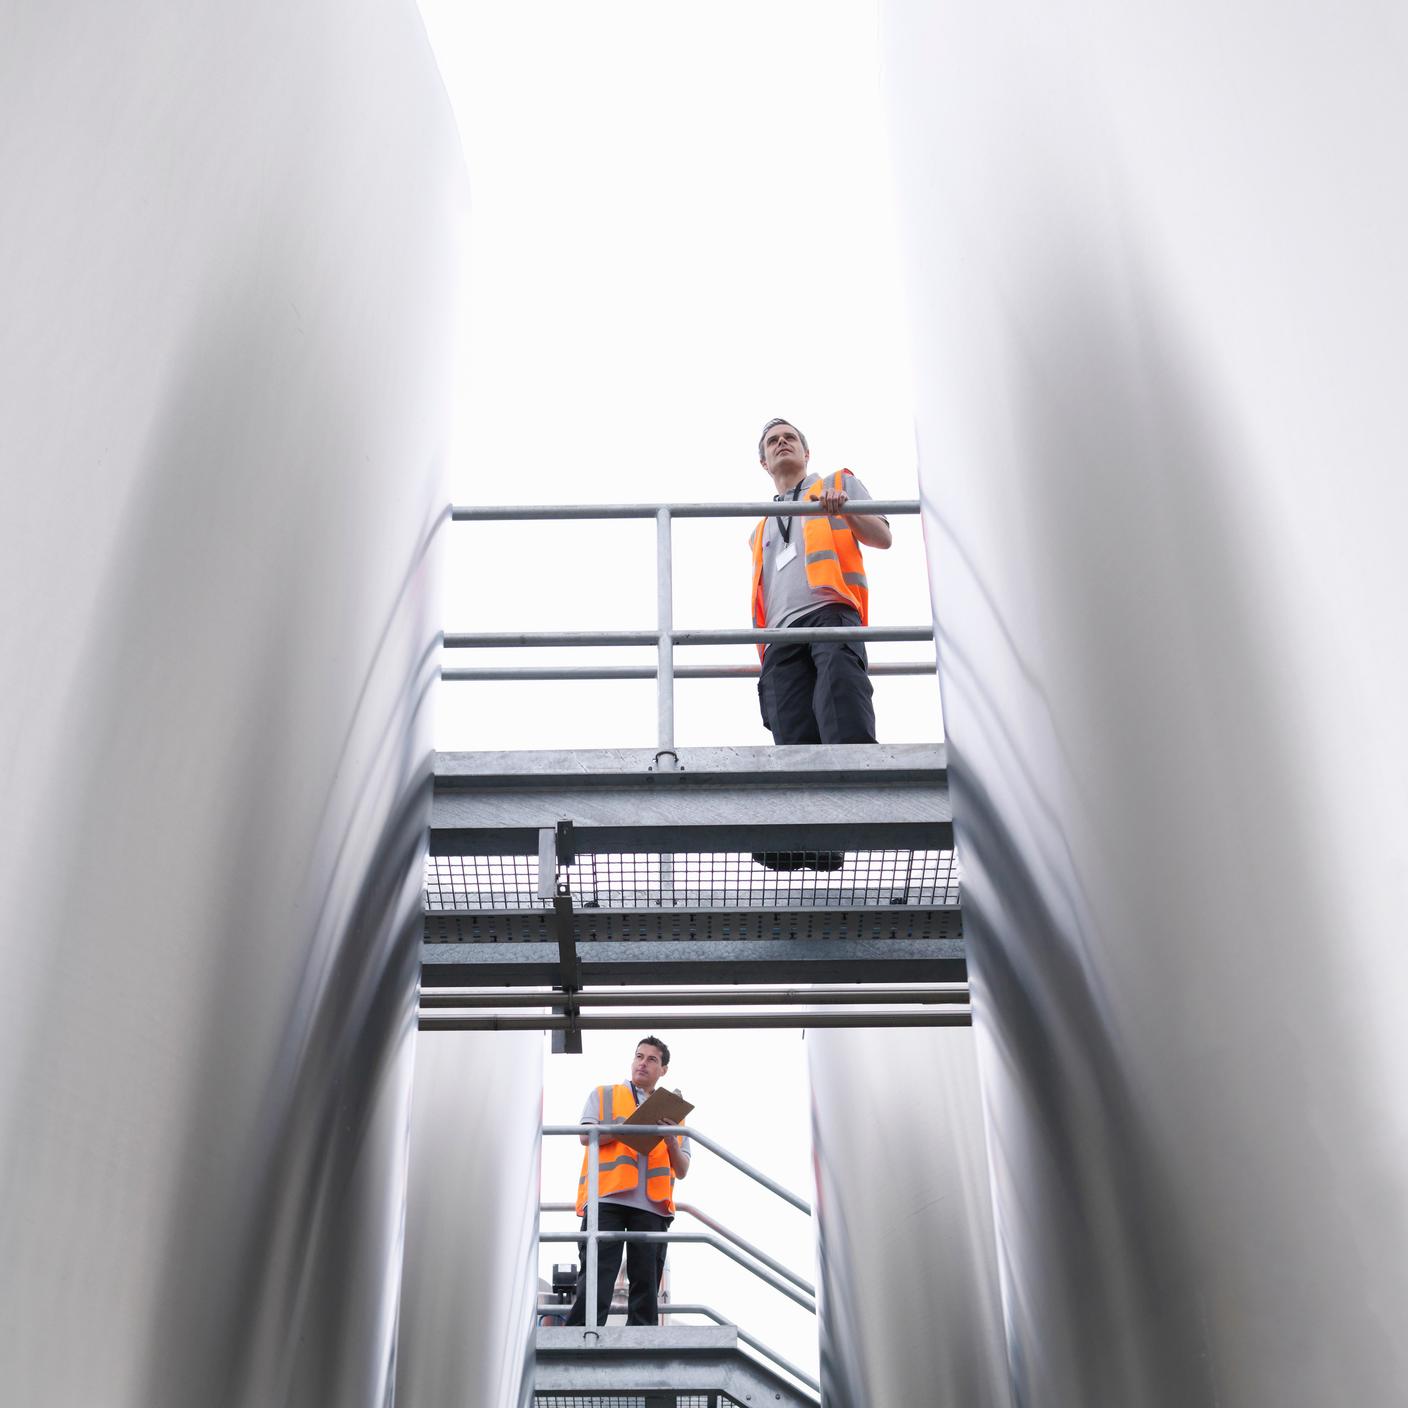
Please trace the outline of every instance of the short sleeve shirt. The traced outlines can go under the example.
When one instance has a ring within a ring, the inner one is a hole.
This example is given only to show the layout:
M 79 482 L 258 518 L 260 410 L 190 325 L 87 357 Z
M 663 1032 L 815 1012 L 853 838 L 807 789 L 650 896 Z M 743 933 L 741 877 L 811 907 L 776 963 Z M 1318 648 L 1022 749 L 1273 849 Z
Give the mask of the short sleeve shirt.
M 600 1201 L 624 1205 L 663 1215 L 663 1205 L 649 1198 L 646 1189 L 648 1154 L 641 1153 L 637 1155 L 638 1182 L 634 1188 L 619 1192 L 602 1194 Z M 597 1089 L 592 1088 L 584 1105 L 580 1123 L 585 1124 L 599 1123 Z M 682 1152 L 691 1157 L 691 1142 L 686 1134 L 680 1140 Z M 631 1085 L 637 1107 L 642 1102 L 642 1091 Z
M 830 588 L 812 586 L 807 579 L 802 541 L 804 517 L 763 519 L 763 570 L 762 579 L 767 628 L 781 628 L 821 606 L 836 603 L 851 605 L 845 597 Z M 870 493 L 862 482 L 847 470 L 844 485 L 849 499 L 870 499 Z M 814 474 L 802 479 L 799 491 L 802 495 L 823 477 Z M 789 544 L 796 549 L 779 569 L 778 559 L 787 554 Z M 774 495 L 778 501 L 789 496 Z

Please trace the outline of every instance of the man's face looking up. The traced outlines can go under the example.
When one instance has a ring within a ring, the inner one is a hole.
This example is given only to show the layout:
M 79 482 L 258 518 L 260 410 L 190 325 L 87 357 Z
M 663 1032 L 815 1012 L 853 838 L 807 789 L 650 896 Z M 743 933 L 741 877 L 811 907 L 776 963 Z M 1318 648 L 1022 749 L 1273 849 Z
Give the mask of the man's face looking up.
M 632 1081 L 638 1087 L 648 1090 L 653 1090 L 657 1082 L 667 1069 L 662 1063 L 660 1050 L 652 1044 L 643 1042 L 637 1046 L 632 1063 Z
M 781 471 L 790 476 L 804 472 L 809 459 L 809 452 L 804 449 L 799 432 L 789 424 L 782 423 L 772 427 L 766 432 L 763 443 L 763 466 L 776 478 Z

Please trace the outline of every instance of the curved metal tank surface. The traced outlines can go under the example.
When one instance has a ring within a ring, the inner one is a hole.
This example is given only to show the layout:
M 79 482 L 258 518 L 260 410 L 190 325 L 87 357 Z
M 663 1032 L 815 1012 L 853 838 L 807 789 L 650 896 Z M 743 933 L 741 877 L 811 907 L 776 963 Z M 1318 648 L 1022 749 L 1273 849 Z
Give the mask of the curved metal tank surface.
M 986 1150 L 973 1035 L 964 1029 L 839 1029 L 807 1032 L 817 1193 L 816 1207 L 820 1270 L 819 1326 L 824 1399 L 829 1408 L 869 1408 L 883 1404 L 921 1404 L 928 1408 L 1011 1408 Z
M 0 55 L 0 369 L 0 447 L 7 489 L 0 527 L 0 1199 L 0 1400 L 33 1408 L 78 1406 L 386 1404 L 392 1383 L 431 741 L 426 710 L 438 663 L 433 547 L 442 510 L 456 229 L 464 189 L 458 141 L 415 9 L 405 3 L 12 6 Z
M 1408 731 L 1404 731 L 1408 396 L 1408 165 L 1408 40 L 1401 11 L 1127 0 L 1041 6 L 1010 0 L 886 1 L 883 17 L 896 182 L 916 339 L 920 462 L 995 1203 L 1016 1399 L 1022 1405 L 1296 1408 L 1408 1402 L 1408 1044 L 1402 1016 L 1408 997 Z
M 537 1294 L 543 1071 L 540 1033 L 422 1033 L 417 1041 L 395 1401 L 398 1408 L 519 1408 L 531 1400 L 534 1310 Z

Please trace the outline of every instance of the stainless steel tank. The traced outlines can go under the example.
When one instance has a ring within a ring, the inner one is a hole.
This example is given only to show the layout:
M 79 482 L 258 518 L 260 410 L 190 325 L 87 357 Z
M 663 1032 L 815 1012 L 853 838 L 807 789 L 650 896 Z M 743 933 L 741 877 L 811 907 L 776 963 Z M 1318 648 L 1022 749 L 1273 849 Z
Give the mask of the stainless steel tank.
M 0 370 L 4 503 L 0 518 L 0 1209 L 0 1401 L 28 1406 L 385 1404 L 391 1396 L 417 974 L 420 875 L 431 753 L 427 708 L 438 665 L 435 577 L 462 163 L 447 104 L 414 8 L 401 3 L 9 6 L 0 53 Z
M 540 1033 L 422 1033 L 417 1043 L 404 1264 L 397 1359 L 396 1408 L 516 1408 L 531 1401 L 534 1311 L 537 1295 L 543 1070 Z
M 1408 1048 L 1401 1015 L 1408 1000 L 1408 736 L 1403 728 L 1408 434 L 1408 174 L 1400 150 L 1408 109 L 1408 49 L 1400 11 L 1137 1 L 1036 6 L 1009 0 L 888 1 L 883 8 L 895 175 L 916 351 L 918 442 L 982 1074 L 1016 1399 L 1021 1405 L 1287 1408 L 1408 1404 Z
M 927 1408 L 1011 1408 L 984 1129 L 972 1032 L 961 1029 L 838 1029 L 808 1032 L 820 1282 L 819 1319 L 823 1392 L 827 1408 L 873 1408 L 877 1405 L 923 1405 Z

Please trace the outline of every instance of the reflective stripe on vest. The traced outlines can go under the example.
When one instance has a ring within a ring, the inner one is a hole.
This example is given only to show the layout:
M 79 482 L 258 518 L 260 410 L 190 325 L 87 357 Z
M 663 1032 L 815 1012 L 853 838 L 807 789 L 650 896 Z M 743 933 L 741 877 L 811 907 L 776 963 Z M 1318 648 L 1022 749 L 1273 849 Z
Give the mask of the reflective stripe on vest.
M 868 586 L 860 546 L 846 518 L 817 516 L 802 517 L 807 582 L 814 589 L 828 589 L 853 605 L 859 613 L 862 625 L 868 625 Z M 767 519 L 758 522 L 751 541 L 753 553 L 752 616 L 755 629 L 767 627 L 763 575 L 763 543 Z M 828 485 L 827 479 L 820 479 L 803 495 L 809 500 L 817 500 Z M 841 491 L 845 469 L 830 477 L 830 487 Z M 766 646 L 758 645 L 759 657 L 763 658 Z
M 639 1180 L 637 1152 L 616 1138 L 600 1144 L 598 1196 L 629 1191 L 637 1187 Z M 663 1213 L 671 1215 L 676 1211 L 673 1196 L 674 1175 L 663 1136 L 651 1149 L 647 1158 L 646 1193 L 652 1202 L 661 1204 Z M 599 1122 L 605 1124 L 621 1122 L 635 1109 L 635 1100 L 630 1085 L 618 1084 L 597 1087 Z M 576 1210 L 580 1217 L 587 1209 L 589 1148 L 584 1153 L 579 1181 Z

